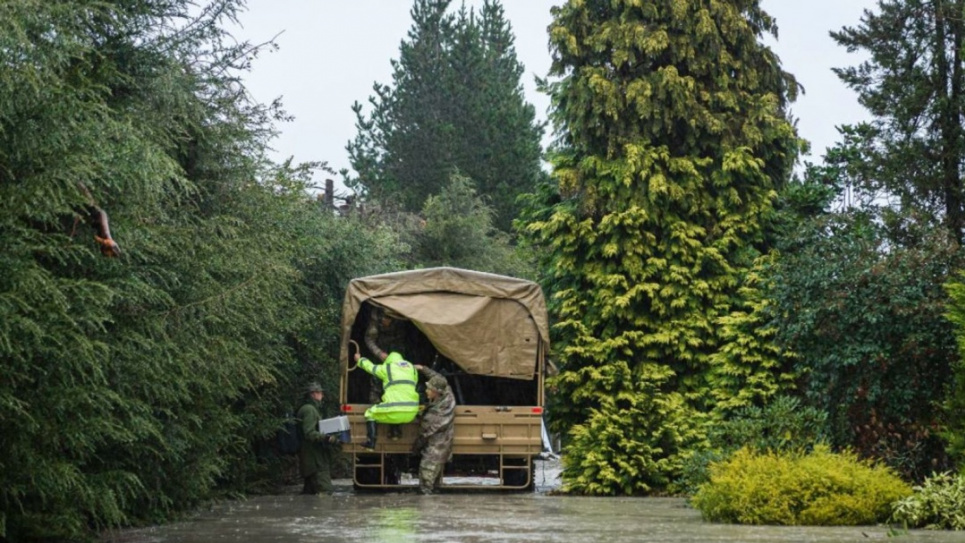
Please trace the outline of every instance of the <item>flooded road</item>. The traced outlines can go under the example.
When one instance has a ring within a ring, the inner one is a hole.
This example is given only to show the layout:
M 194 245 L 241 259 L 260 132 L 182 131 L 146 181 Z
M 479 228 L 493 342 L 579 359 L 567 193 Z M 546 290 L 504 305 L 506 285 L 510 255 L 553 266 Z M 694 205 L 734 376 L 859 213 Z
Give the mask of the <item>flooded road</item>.
M 609 498 L 549 496 L 546 492 L 558 483 L 558 469 L 541 469 L 539 461 L 536 465 L 537 492 L 508 494 L 491 492 L 451 493 L 423 496 L 411 490 L 386 494 L 353 492 L 349 481 L 338 481 L 334 495 L 304 496 L 293 494 L 261 497 L 218 505 L 185 521 L 158 527 L 116 532 L 102 539 L 108 543 L 189 543 L 236 542 L 321 543 L 424 542 L 544 542 L 603 541 L 607 543 L 654 542 L 757 542 L 762 543 L 817 542 L 839 543 L 876 541 L 915 542 L 965 542 L 965 532 L 913 531 L 890 537 L 886 526 L 834 528 L 760 527 L 711 524 L 701 520 L 699 512 L 688 507 L 682 498 Z

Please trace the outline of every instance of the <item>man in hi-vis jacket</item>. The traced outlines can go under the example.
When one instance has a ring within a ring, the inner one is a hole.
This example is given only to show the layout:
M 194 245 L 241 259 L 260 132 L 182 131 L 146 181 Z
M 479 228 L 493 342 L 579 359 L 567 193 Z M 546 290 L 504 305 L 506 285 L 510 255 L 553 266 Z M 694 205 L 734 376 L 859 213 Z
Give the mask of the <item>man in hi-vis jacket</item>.
M 367 424 L 367 440 L 363 447 L 373 449 L 376 443 L 377 423 L 396 425 L 405 424 L 413 421 L 419 410 L 419 395 L 416 389 L 418 374 L 412 363 L 406 361 L 399 352 L 390 352 L 385 357 L 381 364 L 376 364 L 356 352 L 354 356 L 359 368 L 380 379 L 383 386 L 383 392 L 380 403 L 371 406 L 364 414 Z

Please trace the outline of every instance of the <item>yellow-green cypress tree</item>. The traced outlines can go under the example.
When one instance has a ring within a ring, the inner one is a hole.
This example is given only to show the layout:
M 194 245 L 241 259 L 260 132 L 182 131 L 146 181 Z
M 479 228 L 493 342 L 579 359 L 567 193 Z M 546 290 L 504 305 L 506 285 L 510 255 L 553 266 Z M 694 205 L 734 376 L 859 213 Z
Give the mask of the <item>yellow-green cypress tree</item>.
M 542 250 L 545 281 L 555 319 L 556 358 L 562 371 L 552 382 L 554 429 L 568 433 L 564 479 L 571 491 L 598 494 L 652 493 L 666 485 L 679 468 L 682 454 L 701 439 L 700 420 L 713 409 L 711 357 L 722 349 L 719 320 L 739 307 L 741 278 L 759 252 L 754 248 L 763 238 L 762 221 L 794 162 L 798 141 L 785 109 L 798 86 L 761 39 L 764 32 L 777 32 L 774 22 L 754 0 L 573 0 L 553 10 L 554 19 L 549 29 L 553 63 L 545 88 L 552 98 L 558 140 L 551 157 L 553 181 L 529 199 L 529 211 L 523 224 L 530 241 Z

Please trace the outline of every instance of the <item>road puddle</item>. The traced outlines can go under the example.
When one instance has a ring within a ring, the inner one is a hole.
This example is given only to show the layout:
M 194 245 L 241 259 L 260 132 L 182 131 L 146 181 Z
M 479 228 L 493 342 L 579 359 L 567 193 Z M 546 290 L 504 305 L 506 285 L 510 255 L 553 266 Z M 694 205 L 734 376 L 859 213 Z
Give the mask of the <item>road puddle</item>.
M 897 543 L 928 542 L 965 542 L 965 534 L 958 532 L 911 531 L 894 538 L 884 526 L 848 527 L 793 527 L 721 525 L 704 522 L 699 513 L 679 498 L 619 498 L 555 496 L 547 492 L 558 486 L 558 463 L 537 461 L 535 468 L 536 492 L 510 493 L 483 491 L 469 493 L 453 491 L 422 497 L 412 484 L 395 493 L 356 493 L 348 481 L 339 480 L 333 495 L 301 496 L 293 486 L 291 494 L 253 497 L 248 500 L 224 503 L 196 514 L 185 521 L 149 528 L 117 531 L 102 538 L 105 543 L 199 543 L 222 542 L 330 543 L 419 542 L 529 542 L 538 543 L 598 541 L 609 543 L 664 542 L 851 543 L 889 540 Z

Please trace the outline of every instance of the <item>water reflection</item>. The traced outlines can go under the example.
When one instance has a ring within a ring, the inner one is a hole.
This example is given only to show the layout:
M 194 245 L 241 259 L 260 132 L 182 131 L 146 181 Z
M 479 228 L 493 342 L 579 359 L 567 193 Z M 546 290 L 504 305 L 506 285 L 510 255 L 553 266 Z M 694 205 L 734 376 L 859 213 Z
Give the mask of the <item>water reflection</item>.
M 371 541 L 383 541 L 387 542 L 398 541 L 416 541 L 416 529 L 419 517 L 419 511 L 412 507 L 401 507 L 399 508 L 388 508 L 378 510 L 374 516 L 375 538 Z
M 544 492 L 509 494 L 488 492 L 421 495 L 413 489 L 396 493 L 355 493 L 347 481 L 340 481 L 334 495 L 300 496 L 295 488 L 287 495 L 257 497 L 241 502 L 226 503 L 199 513 L 187 521 L 147 529 L 127 530 L 106 535 L 104 543 L 179 543 L 246 542 L 309 543 L 438 542 L 480 543 L 485 542 L 539 543 L 597 541 L 609 543 L 663 542 L 672 543 L 708 542 L 813 543 L 864 543 L 871 541 L 965 543 L 965 533 L 914 531 L 892 538 L 887 527 L 763 527 L 708 524 L 681 499 L 659 498 L 607 498 L 551 496 Z M 542 473 L 538 468 L 537 489 L 549 488 Z
M 537 494 L 443 494 L 428 496 L 411 493 L 379 495 L 357 494 L 347 491 L 330 496 L 266 496 L 216 507 L 187 521 L 149 529 L 124 531 L 104 538 L 111 543 L 277 542 L 281 543 L 376 542 L 535 542 L 602 541 L 611 543 L 647 541 L 687 543 L 696 541 L 784 543 L 791 542 L 840 543 L 891 540 L 886 527 L 758 527 L 710 524 L 702 521 L 699 514 L 679 499 L 560 497 Z M 914 531 L 893 539 L 897 542 L 964 542 L 965 533 Z

